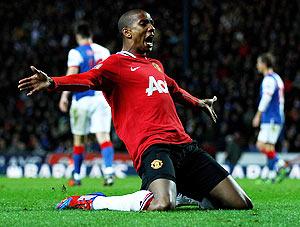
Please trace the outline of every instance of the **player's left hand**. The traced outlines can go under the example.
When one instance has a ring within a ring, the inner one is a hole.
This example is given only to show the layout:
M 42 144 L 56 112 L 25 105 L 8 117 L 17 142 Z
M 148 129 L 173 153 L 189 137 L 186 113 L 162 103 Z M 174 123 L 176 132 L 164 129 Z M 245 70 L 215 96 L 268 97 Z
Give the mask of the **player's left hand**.
M 259 127 L 260 121 L 261 116 L 260 115 L 258 112 L 253 119 L 252 122 L 252 126 L 255 128 Z
M 50 88 L 51 85 L 53 85 L 53 81 L 47 74 L 42 71 L 37 69 L 33 66 L 31 66 L 31 70 L 33 71 L 34 75 L 31 76 L 20 80 L 19 83 L 18 87 L 20 91 L 28 91 L 27 95 L 29 96 L 39 91 L 44 90 L 48 88 Z
M 214 102 L 217 101 L 217 97 L 215 96 L 211 99 L 205 99 L 200 101 L 200 105 L 203 109 L 205 113 L 206 112 L 213 122 L 216 123 L 217 119 L 217 116 L 214 110 L 213 105 Z

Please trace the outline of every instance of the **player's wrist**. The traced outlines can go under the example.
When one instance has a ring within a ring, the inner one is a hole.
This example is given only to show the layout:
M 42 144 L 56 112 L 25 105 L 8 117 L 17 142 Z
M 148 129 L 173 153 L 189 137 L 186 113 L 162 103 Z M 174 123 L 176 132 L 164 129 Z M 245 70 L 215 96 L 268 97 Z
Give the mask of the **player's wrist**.
M 205 101 L 203 100 L 198 99 L 198 105 L 201 107 L 205 107 Z
M 48 82 L 49 86 L 48 84 L 48 89 L 52 90 L 53 89 L 55 88 L 55 84 L 54 80 L 50 77 L 48 77 Z

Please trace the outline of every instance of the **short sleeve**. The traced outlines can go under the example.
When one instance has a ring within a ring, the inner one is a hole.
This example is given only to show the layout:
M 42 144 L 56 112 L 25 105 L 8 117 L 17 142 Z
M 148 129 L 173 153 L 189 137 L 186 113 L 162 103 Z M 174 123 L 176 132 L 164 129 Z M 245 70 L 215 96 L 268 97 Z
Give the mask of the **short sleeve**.
M 110 51 L 106 48 L 100 45 L 94 43 L 90 45 L 93 50 L 94 54 L 95 62 L 99 62 L 103 61 L 109 57 L 110 55 Z
M 82 57 L 78 51 L 74 49 L 72 49 L 69 51 L 67 65 L 69 67 L 76 66 L 74 67 L 79 67 L 82 62 L 83 62 L 83 58 Z
M 276 88 L 276 84 L 275 79 L 269 76 L 265 77 L 262 83 L 262 90 L 263 94 L 267 94 L 271 96 L 272 96 Z

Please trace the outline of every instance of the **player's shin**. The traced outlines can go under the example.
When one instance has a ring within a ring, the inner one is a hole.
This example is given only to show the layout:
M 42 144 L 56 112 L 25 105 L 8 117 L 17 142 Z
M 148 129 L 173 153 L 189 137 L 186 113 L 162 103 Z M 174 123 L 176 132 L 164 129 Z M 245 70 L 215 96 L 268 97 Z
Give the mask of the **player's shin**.
M 112 166 L 113 164 L 114 152 L 113 143 L 112 145 L 111 141 L 107 141 L 101 144 L 100 144 L 102 156 L 104 161 L 103 169 L 104 181 L 104 185 L 111 185 L 113 184 L 113 180 L 114 170 Z
M 83 160 L 83 155 L 85 148 L 82 144 L 81 146 L 74 146 L 73 151 L 74 170 L 74 172 L 73 177 L 75 181 L 80 181 L 80 170 Z
M 117 196 L 105 197 L 99 196 L 95 198 L 92 204 L 92 208 L 95 210 L 100 210 L 104 209 L 122 211 L 138 211 L 145 210 L 148 208 L 150 204 L 153 199 L 153 193 L 149 191 L 145 190 L 141 190 L 131 194 L 121 196 Z

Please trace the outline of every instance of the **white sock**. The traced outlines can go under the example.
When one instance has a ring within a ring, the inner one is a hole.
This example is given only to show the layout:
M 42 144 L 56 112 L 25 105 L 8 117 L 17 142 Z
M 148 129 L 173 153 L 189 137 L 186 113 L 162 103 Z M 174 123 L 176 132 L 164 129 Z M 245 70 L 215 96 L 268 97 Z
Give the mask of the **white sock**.
M 285 161 L 283 159 L 279 159 L 277 163 L 276 164 L 276 168 L 277 172 L 279 169 L 284 167 L 285 165 Z
M 104 169 L 103 167 L 103 172 L 104 176 L 110 175 L 114 174 L 114 170 L 113 167 L 105 167 Z
M 93 209 L 96 210 L 106 209 L 110 210 L 127 211 L 138 211 L 146 209 L 149 204 L 148 203 L 152 201 L 153 197 L 153 193 L 149 191 L 145 190 L 141 190 L 134 193 L 121 196 L 115 196 L 107 197 L 99 196 L 95 198 L 92 204 Z
M 73 177 L 74 175 L 74 180 L 81 180 L 81 178 L 80 174 L 76 173 L 74 173 Z
M 275 170 L 270 170 L 268 175 L 268 179 L 274 179 L 276 177 L 277 173 Z

